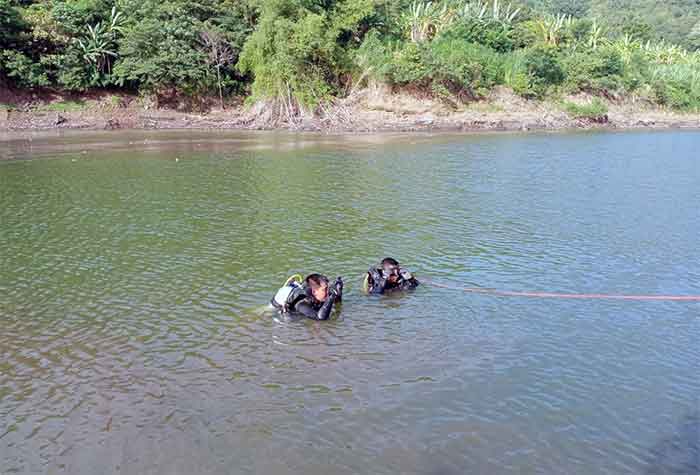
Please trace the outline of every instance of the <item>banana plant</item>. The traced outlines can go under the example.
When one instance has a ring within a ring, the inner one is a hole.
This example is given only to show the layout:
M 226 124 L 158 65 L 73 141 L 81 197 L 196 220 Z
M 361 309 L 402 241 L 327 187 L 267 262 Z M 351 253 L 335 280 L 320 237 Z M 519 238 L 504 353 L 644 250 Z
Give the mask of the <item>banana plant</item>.
M 594 19 L 589 35 L 588 40 L 588 46 L 594 50 L 598 48 L 598 46 L 602 44 L 605 39 L 605 31 L 603 27 Z
M 86 32 L 77 41 L 78 46 L 82 53 L 83 58 L 89 66 L 91 70 L 91 81 L 92 85 L 103 85 L 107 82 L 107 78 L 111 73 L 111 67 L 114 59 L 118 56 L 115 50 L 117 37 L 121 31 L 122 25 L 122 13 L 117 11 L 114 6 L 111 11 L 110 21 L 105 25 L 101 21 L 94 25 L 86 25 Z
M 613 43 L 612 42 L 612 47 L 616 50 L 622 59 L 625 64 L 628 65 L 632 62 L 633 53 L 639 51 L 642 47 L 641 43 L 635 40 L 632 35 L 626 33 L 625 35 Z
M 460 16 L 463 18 L 472 19 L 480 21 L 496 21 L 508 25 L 512 25 L 522 9 L 514 7 L 511 3 L 503 3 L 498 0 L 476 0 L 466 2 L 460 10 Z
M 414 0 L 409 9 L 407 16 L 407 20 L 411 42 L 420 43 L 432 39 L 437 33 L 451 24 L 455 16 L 455 12 L 451 5 L 452 2 L 446 1 L 435 3 L 428 1 Z
M 572 23 L 572 18 L 567 15 L 559 14 L 556 16 L 551 16 L 538 19 L 535 23 L 535 31 L 541 42 L 545 44 L 556 46 L 560 43 L 565 25 Z

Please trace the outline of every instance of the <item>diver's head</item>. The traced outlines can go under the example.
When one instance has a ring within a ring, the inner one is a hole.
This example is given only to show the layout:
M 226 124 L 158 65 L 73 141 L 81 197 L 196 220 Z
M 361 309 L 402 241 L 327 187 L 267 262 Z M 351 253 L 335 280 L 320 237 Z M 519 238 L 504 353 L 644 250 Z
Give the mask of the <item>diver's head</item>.
M 328 279 L 324 275 L 318 274 L 311 274 L 306 277 L 305 281 L 307 285 L 311 290 L 312 295 L 316 300 L 320 302 L 324 302 L 328 297 L 328 291 L 329 283 Z
M 388 281 L 392 283 L 396 282 L 398 279 L 400 271 L 400 266 L 398 261 L 390 257 L 385 257 L 381 262 L 382 269 Z

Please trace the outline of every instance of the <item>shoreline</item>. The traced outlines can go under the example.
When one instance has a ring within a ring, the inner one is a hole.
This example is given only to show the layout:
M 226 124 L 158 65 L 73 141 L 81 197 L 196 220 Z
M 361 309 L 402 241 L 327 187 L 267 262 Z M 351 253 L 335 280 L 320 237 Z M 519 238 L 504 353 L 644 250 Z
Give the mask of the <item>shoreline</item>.
M 500 89 L 484 100 L 455 108 L 429 98 L 419 98 L 406 94 L 367 90 L 360 91 L 323 109 L 323 116 L 307 114 L 288 120 L 275 116 L 271 108 L 256 106 L 248 108 L 238 103 L 226 109 L 213 109 L 200 113 L 164 108 L 156 108 L 140 105 L 133 96 L 104 95 L 85 102 L 78 96 L 80 102 L 65 101 L 63 97 L 38 100 L 16 108 L 0 108 L 0 133 L 62 130 L 231 130 L 252 131 L 256 130 L 353 134 L 376 133 L 449 132 L 455 133 L 590 130 L 633 130 L 700 129 L 700 113 L 681 113 L 648 105 L 638 101 L 616 102 L 606 101 L 607 113 L 601 117 L 577 119 L 569 116 L 556 102 L 525 100 L 504 89 Z M 591 97 L 580 95 L 566 98 L 577 103 L 586 103 Z

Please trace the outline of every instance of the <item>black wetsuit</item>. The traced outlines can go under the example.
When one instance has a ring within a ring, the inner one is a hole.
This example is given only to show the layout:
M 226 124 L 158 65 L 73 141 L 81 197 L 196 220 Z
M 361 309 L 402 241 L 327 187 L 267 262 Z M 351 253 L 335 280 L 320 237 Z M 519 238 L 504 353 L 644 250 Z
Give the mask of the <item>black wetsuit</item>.
M 288 297 L 286 305 L 282 308 L 273 302 L 273 304 L 276 308 L 284 313 L 297 313 L 315 320 L 327 320 L 330 316 L 334 304 L 341 301 L 341 294 L 334 289 L 329 289 L 328 297 L 325 302 L 321 302 L 314 298 L 310 288 L 306 286 L 302 286 L 293 290 Z
M 418 280 L 408 271 L 404 269 L 400 270 L 397 280 L 393 282 L 389 281 L 382 268 L 373 268 L 368 269 L 368 292 L 372 294 L 382 294 L 388 292 L 399 290 L 408 290 L 416 288 L 419 284 Z

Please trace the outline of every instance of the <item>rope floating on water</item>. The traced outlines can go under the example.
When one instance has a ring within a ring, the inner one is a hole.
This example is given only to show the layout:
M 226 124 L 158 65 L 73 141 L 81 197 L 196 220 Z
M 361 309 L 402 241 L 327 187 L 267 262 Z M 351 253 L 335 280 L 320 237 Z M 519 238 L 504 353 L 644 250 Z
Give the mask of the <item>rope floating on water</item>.
M 568 293 L 546 292 L 512 291 L 474 287 L 461 287 L 443 284 L 430 280 L 420 279 L 424 282 L 435 287 L 471 293 L 507 297 L 547 298 L 554 299 L 575 299 L 586 300 L 584 299 L 643 301 L 681 301 L 700 302 L 700 295 L 634 295 L 604 294 L 594 293 L 588 294 Z

